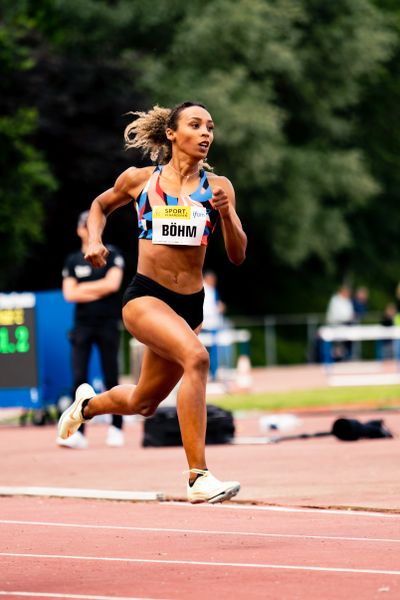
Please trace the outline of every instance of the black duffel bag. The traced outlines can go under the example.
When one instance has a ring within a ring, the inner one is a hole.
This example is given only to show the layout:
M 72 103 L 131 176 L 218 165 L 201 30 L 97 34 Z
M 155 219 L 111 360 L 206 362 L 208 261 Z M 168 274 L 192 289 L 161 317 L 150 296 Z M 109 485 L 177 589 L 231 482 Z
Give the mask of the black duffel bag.
M 176 407 L 164 407 L 160 406 L 152 417 L 147 418 L 144 422 L 144 431 L 142 445 L 144 447 L 181 446 L 182 442 L 179 425 Z M 216 406 L 212 405 L 207 405 L 207 421 L 206 444 L 227 444 L 231 442 L 234 436 L 235 430 L 234 421 L 232 413 Z
M 372 420 L 365 423 L 362 423 L 355 419 L 338 418 L 334 423 L 332 429 L 332 434 L 342 441 L 356 441 L 362 438 L 376 439 L 379 438 L 391 438 L 394 436 L 387 428 L 382 420 Z

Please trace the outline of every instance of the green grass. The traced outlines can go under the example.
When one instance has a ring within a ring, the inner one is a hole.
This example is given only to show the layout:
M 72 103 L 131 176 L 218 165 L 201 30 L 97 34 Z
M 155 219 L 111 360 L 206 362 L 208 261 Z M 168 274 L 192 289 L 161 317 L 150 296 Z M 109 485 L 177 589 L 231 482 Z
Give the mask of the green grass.
M 260 410 L 264 411 L 281 410 L 332 408 L 367 407 L 373 409 L 395 407 L 400 408 L 400 386 L 392 385 L 390 386 L 353 387 L 328 388 L 280 393 L 238 394 L 227 395 L 213 399 L 208 398 L 208 402 L 219 406 L 227 410 L 235 411 L 244 410 Z
M 376 409 L 395 408 L 400 409 L 400 385 L 391 385 L 389 386 L 350 387 L 327 388 L 279 393 L 239 394 L 232 394 L 214 398 L 208 396 L 208 402 L 231 411 L 281 411 L 309 409 L 351 409 L 351 407 Z M 18 424 L 19 420 L 17 416 L 2 418 L 0 410 L 0 425 L 13 425 Z

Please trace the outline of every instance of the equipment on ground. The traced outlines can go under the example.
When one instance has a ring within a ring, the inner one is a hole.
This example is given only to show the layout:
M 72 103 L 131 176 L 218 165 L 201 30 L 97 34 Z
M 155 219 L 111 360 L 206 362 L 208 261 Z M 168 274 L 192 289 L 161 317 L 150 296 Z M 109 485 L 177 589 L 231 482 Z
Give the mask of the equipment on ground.
M 142 443 L 142 447 L 182 446 L 182 441 L 176 408 L 172 406 L 167 406 L 158 408 L 155 414 L 144 421 L 144 433 Z M 232 413 L 216 406 L 212 405 L 207 405 L 207 421 L 206 444 L 227 444 L 232 442 L 235 431 L 234 421 Z

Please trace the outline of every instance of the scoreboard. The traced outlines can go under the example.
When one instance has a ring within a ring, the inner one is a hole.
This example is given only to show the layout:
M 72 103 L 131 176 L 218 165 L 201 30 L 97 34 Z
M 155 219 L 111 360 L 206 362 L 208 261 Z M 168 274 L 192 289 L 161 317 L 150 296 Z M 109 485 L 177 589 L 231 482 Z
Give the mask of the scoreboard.
M 22 293 L 0 294 L 0 389 L 9 388 L 15 389 L 26 388 L 38 388 L 38 375 L 36 333 L 36 299 L 34 293 Z
M 51 405 L 56 405 L 60 397 L 74 395 L 71 366 L 71 352 L 69 333 L 73 325 L 73 315 L 74 305 L 65 301 L 61 290 L 46 290 L 48 291 L 0 293 L 0 408 L 19 407 L 38 409 Z M 88 376 L 88 380 L 99 393 L 104 389 L 99 353 L 96 347 L 91 356 Z

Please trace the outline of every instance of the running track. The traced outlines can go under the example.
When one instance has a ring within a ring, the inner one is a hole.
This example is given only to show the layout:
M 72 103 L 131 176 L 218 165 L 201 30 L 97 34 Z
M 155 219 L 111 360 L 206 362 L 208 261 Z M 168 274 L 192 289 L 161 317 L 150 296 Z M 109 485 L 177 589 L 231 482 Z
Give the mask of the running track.
M 279 600 L 339 600 L 400 599 L 400 515 L 356 512 L 262 507 L 227 504 L 215 506 L 180 503 L 142 503 L 52 498 L 0 497 L 0 598 L 50 598 L 100 600 L 116 599 L 205 600 L 217 598 Z

